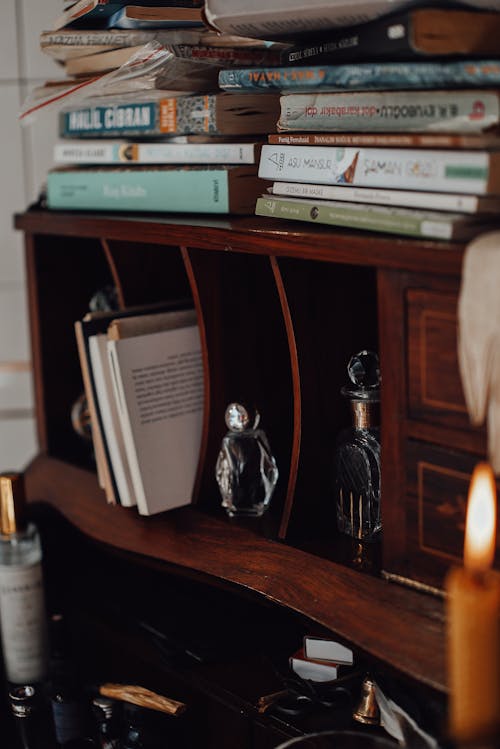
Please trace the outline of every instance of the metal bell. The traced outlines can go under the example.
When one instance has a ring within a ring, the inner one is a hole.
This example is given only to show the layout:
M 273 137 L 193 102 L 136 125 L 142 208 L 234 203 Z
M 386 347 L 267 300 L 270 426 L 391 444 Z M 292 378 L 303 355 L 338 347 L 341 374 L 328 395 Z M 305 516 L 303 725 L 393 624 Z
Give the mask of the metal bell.
M 374 681 L 369 677 L 365 677 L 362 684 L 360 699 L 357 707 L 353 714 L 353 719 L 363 724 L 376 725 L 380 725 L 380 711 L 376 700 L 375 687 Z

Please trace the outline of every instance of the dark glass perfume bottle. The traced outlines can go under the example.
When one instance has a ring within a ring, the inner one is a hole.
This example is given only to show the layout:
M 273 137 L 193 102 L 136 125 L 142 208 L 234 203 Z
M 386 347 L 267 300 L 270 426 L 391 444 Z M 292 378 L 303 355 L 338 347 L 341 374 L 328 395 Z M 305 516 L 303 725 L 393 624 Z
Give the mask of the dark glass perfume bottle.
M 48 688 L 56 738 L 58 746 L 64 746 L 71 741 L 85 737 L 84 712 L 78 670 L 71 652 L 70 639 L 66 621 L 61 614 L 53 614 L 50 619 L 50 627 L 49 631 L 50 639 L 49 684 Z
M 381 530 L 380 494 L 381 490 L 380 477 L 380 432 L 375 417 L 379 400 L 380 372 L 378 354 L 364 350 L 350 358 L 347 369 L 350 381 L 341 391 L 351 402 L 353 425 L 340 433 L 337 440 L 334 463 L 335 467 L 335 491 L 338 529 L 343 533 L 361 541 L 375 541 Z
M 24 685 L 13 687 L 8 694 L 11 711 L 14 720 L 22 749 L 54 749 L 54 738 L 51 731 L 41 694 L 33 685 Z
M 92 700 L 92 707 L 97 729 L 99 745 L 102 749 L 118 749 L 120 745 L 121 721 L 121 714 L 120 705 L 115 701 L 99 695 Z
M 225 421 L 229 431 L 223 438 L 216 465 L 216 478 L 222 498 L 222 504 L 229 517 L 260 517 L 267 510 L 278 479 L 278 469 L 270 448 L 265 432 L 259 428 L 260 415 L 243 404 L 230 403 L 225 411 Z

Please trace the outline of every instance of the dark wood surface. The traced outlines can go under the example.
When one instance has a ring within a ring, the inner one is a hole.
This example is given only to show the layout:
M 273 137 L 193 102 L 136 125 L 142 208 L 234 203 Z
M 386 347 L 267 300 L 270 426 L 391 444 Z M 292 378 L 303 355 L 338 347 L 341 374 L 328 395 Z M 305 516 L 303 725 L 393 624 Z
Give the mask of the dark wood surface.
M 445 691 L 443 604 L 440 599 L 350 569 L 276 541 L 266 539 L 251 529 L 228 521 L 224 516 L 212 517 L 191 507 L 150 518 L 139 517 L 135 510 L 107 505 L 93 473 L 52 458 L 38 456 L 25 473 L 29 502 L 43 501 L 58 511 L 74 526 L 91 539 L 136 555 L 138 561 L 154 560 L 163 563 L 166 571 L 191 576 L 203 576 L 208 582 L 223 583 L 233 589 L 256 593 L 306 616 L 373 657 L 411 678 L 440 691 Z
M 130 555 L 139 564 L 160 566 L 161 570 L 273 601 L 310 619 L 399 673 L 441 692 L 446 692 L 443 598 L 423 593 L 333 562 L 334 505 L 329 487 L 333 441 L 338 430 L 349 423 L 340 392 L 349 355 L 363 348 L 378 348 L 383 374 L 382 403 L 383 549 L 384 571 L 437 585 L 432 562 L 418 550 L 414 471 L 407 447 L 414 440 L 439 448 L 462 450 L 474 459 L 484 451 L 484 434 L 457 429 L 454 423 L 409 408 L 411 372 L 421 353 L 408 317 L 408 300 L 416 290 L 430 290 L 438 296 L 458 293 L 464 246 L 456 243 L 435 242 L 313 227 L 269 219 L 141 215 L 130 216 L 30 210 L 16 217 L 16 226 L 26 234 L 38 428 L 43 452 L 27 469 L 29 501 L 47 503 L 90 539 Z M 87 457 L 82 461 L 67 417 L 71 404 L 82 388 L 73 339 L 73 322 L 83 316 L 90 292 L 110 277 L 119 288 L 122 304 L 138 304 L 192 294 L 200 323 L 205 361 L 206 409 L 196 505 L 152 518 L 140 518 L 135 510 L 107 506 Z M 224 430 L 223 410 L 242 388 L 259 402 L 280 466 L 281 484 L 273 500 L 269 527 L 230 522 L 222 512 L 212 469 Z M 441 526 L 432 530 L 431 543 L 439 536 Z M 426 501 L 433 512 L 432 495 Z M 441 567 L 455 560 L 450 555 Z
M 403 237 L 391 237 L 350 230 L 338 231 L 308 225 L 307 229 L 297 228 L 296 223 L 260 217 L 229 218 L 225 219 L 187 214 L 162 217 L 155 214 L 130 215 L 51 211 L 34 209 L 15 216 L 15 227 L 28 233 L 60 235 L 72 237 L 105 238 L 109 241 L 139 241 L 150 244 L 190 246 L 208 249 L 314 259 L 341 263 L 403 269 L 442 275 L 447 274 L 460 275 L 464 244 L 440 241 L 419 240 Z

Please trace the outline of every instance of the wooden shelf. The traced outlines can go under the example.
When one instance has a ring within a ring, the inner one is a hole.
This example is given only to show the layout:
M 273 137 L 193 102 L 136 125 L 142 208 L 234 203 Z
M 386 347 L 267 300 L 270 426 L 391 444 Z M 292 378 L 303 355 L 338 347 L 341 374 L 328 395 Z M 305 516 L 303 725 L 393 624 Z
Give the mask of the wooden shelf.
M 30 465 L 26 474 L 28 501 L 47 503 L 90 539 L 135 555 L 137 562 L 154 560 L 171 573 L 204 578 L 207 583 L 222 584 L 233 590 L 244 589 L 301 614 L 323 626 L 371 656 L 387 664 L 403 674 L 441 692 L 445 691 L 444 616 L 442 601 L 438 598 L 363 574 L 281 543 L 267 539 L 222 517 L 218 519 L 190 507 L 150 518 L 139 517 L 135 510 L 109 506 L 97 486 L 95 474 L 48 456 L 39 456 Z
M 422 240 L 349 230 L 333 231 L 329 228 L 314 226 L 301 227 L 300 222 L 250 217 L 224 219 L 190 214 L 164 217 L 156 214 L 101 214 L 81 212 L 67 212 L 32 209 L 15 217 L 15 227 L 27 233 L 94 238 L 104 237 L 111 241 L 140 241 L 151 244 L 186 245 L 186 227 L 189 227 L 189 245 L 203 249 L 303 258 L 354 265 L 363 265 L 443 275 L 460 275 L 464 245 L 450 242 Z

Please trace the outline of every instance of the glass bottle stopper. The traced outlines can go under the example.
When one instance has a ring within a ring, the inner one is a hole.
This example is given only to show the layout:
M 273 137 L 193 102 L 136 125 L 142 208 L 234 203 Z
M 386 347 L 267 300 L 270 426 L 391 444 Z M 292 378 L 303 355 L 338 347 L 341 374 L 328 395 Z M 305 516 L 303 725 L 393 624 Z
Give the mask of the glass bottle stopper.
M 255 408 L 253 409 L 244 404 L 233 402 L 227 406 L 225 413 L 225 421 L 226 425 L 231 432 L 241 432 L 250 429 L 256 429 L 260 421 L 260 414 Z
M 378 355 L 374 352 L 366 350 L 362 350 L 351 357 L 347 366 L 347 370 L 350 381 L 350 383 L 342 388 L 341 393 L 352 399 L 375 401 L 379 401 L 379 388 L 381 380 L 379 361 Z

